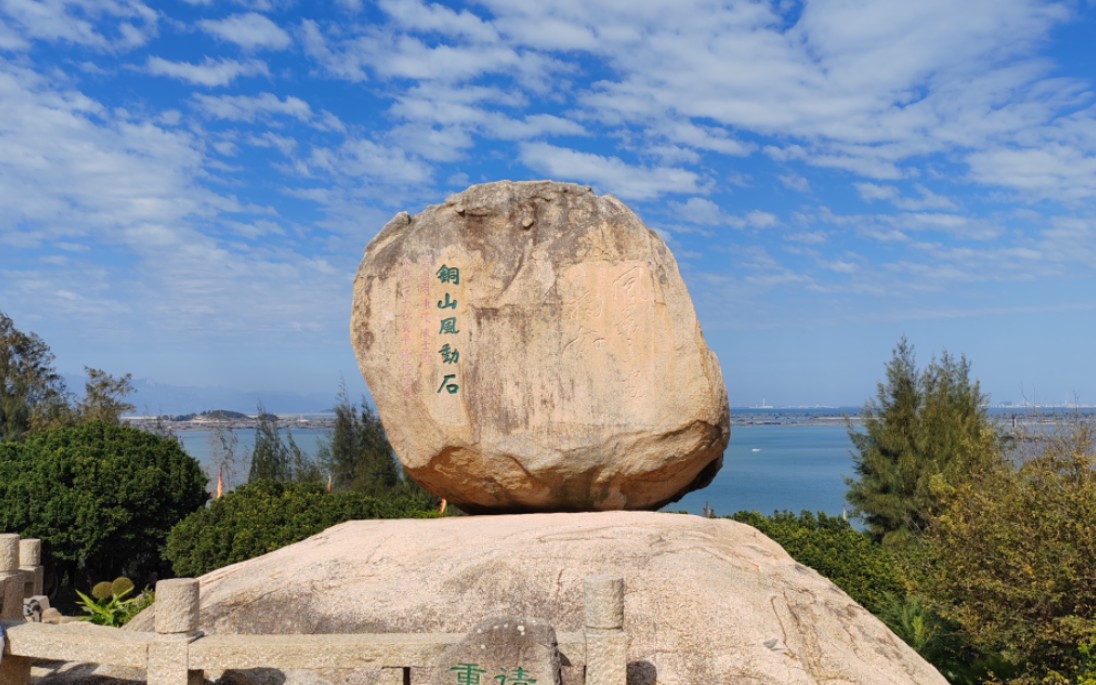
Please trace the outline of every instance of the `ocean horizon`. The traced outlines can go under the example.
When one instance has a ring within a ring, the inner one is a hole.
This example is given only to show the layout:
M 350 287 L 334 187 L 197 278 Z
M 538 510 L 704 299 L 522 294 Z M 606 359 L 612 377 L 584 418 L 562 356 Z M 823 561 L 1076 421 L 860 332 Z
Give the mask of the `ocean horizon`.
M 861 407 L 826 407 L 790 408 L 748 407 L 732 409 L 730 442 L 723 456 L 723 465 L 711 484 L 663 507 L 663 511 L 703 515 L 706 510 L 721 516 L 745 510 L 769 515 L 777 511 L 810 511 L 839 516 L 847 513 L 845 480 L 853 476 L 852 444 L 848 434 L 848 421 L 857 429 Z M 1096 408 L 1006 407 L 991 407 L 990 416 L 1003 425 L 1009 425 L 1014 417 L 1019 421 L 1036 424 L 1051 423 L 1072 416 L 1096 417 Z M 216 468 L 212 462 L 214 432 L 209 430 L 184 430 L 177 433 L 186 451 L 200 463 L 212 479 L 216 480 Z M 237 428 L 237 471 L 234 482 L 225 483 L 230 489 L 246 481 L 247 470 L 254 443 L 254 429 Z M 308 454 L 314 457 L 327 429 L 292 429 L 294 440 Z

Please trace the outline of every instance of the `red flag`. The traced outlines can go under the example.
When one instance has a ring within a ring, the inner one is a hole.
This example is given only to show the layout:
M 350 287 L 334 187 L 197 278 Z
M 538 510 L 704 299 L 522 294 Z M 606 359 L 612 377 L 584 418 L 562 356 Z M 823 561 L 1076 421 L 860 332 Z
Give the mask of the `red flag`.
M 217 486 L 216 495 L 215 499 L 220 499 L 223 497 L 224 485 L 222 472 L 222 468 L 219 466 L 218 477 L 218 481 Z

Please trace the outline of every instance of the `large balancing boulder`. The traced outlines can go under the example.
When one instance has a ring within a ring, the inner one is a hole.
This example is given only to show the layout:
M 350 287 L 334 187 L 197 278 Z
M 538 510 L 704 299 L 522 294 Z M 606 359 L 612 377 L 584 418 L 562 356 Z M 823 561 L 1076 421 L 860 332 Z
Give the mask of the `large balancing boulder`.
M 689 296 L 668 247 L 618 200 L 575 185 L 550 182 L 498 182 L 473 187 L 413 217 L 401 212 L 368 245 L 355 282 L 351 335 L 357 358 L 395 452 L 411 478 L 469 513 L 655 509 L 709 483 L 719 469 L 729 437 L 729 410 L 719 363 L 705 343 Z

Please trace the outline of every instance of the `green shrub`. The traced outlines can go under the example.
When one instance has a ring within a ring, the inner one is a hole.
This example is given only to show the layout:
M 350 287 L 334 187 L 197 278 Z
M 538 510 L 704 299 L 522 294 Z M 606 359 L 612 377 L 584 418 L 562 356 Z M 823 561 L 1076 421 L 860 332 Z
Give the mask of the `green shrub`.
M 925 597 L 944 615 L 962 627 L 971 644 L 983 651 L 999 653 L 1020 673 L 1008 683 L 1031 684 L 1082 682 L 1096 671 L 1092 648 L 1096 638 L 1096 454 L 1092 427 L 1082 423 L 1057 434 L 1036 436 L 1037 454 L 1019 466 L 1004 458 L 993 468 L 982 470 L 947 494 L 943 511 L 934 519 L 925 538 L 928 565 L 918 584 Z
M 138 578 L 160 569 L 163 546 L 172 527 L 207 501 L 206 480 L 197 462 L 185 453 L 177 441 L 128 427 L 98 421 L 29 435 L 23 444 L 0 444 L 0 530 L 15 532 L 27 538 L 42 539 L 44 564 L 68 574 L 84 588 L 92 579 L 128 574 Z
M 435 516 L 435 512 L 423 508 L 421 498 L 392 496 L 383 498 L 371 497 L 355 492 L 327 492 L 319 483 L 282 483 L 271 481 L 259 481 L 242 487 L 189 516 L 175 527 L 168 538 L 166 555 L 179 576 L 195 577 L 224 566 L 262 555 L 320 532 L 333 525 L 353 519 L 422 518 Z

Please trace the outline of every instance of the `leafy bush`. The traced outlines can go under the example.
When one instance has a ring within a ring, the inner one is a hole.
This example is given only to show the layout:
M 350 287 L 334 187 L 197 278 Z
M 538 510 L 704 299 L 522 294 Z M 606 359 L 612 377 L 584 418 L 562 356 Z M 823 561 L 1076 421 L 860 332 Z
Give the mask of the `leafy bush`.
M 882 547 L 873 543 L 867 535 L 856 530 L 845 519 L 804 511 L 798 516 L 786 510 L 767 517 L 755 512 L 738 512 L 729 518 L 753 526 L 779 544 L 798 562 L 814 569 L 834 583 L 867 609 L 877 615 L 889 604 L 888 595 L 904 595 L 905 589 L 902 573 L 892 554 Z
M 126 624 L 141 611 L 153 604 L 155 599 L 154 594 L 148 590 L 135 597 L 126 598 L 136 588 L 130 579 L 121 576 L 112 582 L 105 581 L 95 584 L 91 598 L 78 590 L 76 592 L 80 599 L 77 604 L 89 615 L 81 619 L 95 624 L 113 627 L 120 627 Z
M 424 518 L 435 516 L 434 512 L 423 508 L 422 500 L 411 497 L 374 498 L 355 492 L 327 492 L 319 483 L 283 483 L 272 481 L 259 481 L 242 487 L 189 516 L 175 527 L 168 538 L 166 555 L 179 576 L 195 577 L 224 566 L 261 555 L 301 540 L 338 523 L 353 519 Z
M 943 614 L 961 626 L 971 643 L 982 651 L 999 653 L 1020 672 L 1012 684 L 1082 682 L 1096 671 L 1093 647 L 1096 639 L 1096 462 L 1090 425 L 1078 424 L 1073 431 L 1037 439 L 1041 449 L 1037 456 L 1017 466 L 1006 458 L 956 487 L 926 535 L 929 567 L 920 583 L 922 592 Z
M 163 546 L 172 527 L 207 501 L 206 480 L 197 462 L 185 453 L 177 441 L 122 426 L 97 421 L 29 435 L 23 444 L 0 444 L 0 530 L 16 532 L 27 538 L 42 538 L 44 564 L 67 573 L 84 588 L 92 577 L 112 577 L 123 574 L 139 577 L 160 569 Z

